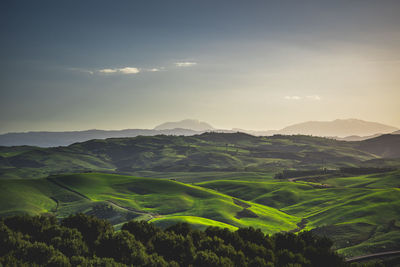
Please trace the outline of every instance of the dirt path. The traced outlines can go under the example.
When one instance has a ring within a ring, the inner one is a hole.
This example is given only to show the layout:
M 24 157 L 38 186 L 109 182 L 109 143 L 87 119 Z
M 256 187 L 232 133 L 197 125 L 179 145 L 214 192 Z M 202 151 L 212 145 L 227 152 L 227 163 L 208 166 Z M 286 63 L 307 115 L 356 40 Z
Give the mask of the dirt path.
M 117 207 L 127 211 L 134 212 L 139 214 L 151 216 L 150 217 L 149 221 L 150 220 L 154 218 L 157 218 L 162 217 L 159 214 L 148 212 L 143 211 L 134 209 L 130 207 L 126 207 L 122 206 L 114 201 L 110 200 L 107 200 L 105 201 L 113 205 L 117 206 Z
M 383 256 L 387 256 L 400 254 L 400 250 L 396 250 L 398 251 L 390 251 L 378 253 L 364 255 L 350 258 L 346 259 L 346 262 L 355 262 L 368 259 L 377 258 Z

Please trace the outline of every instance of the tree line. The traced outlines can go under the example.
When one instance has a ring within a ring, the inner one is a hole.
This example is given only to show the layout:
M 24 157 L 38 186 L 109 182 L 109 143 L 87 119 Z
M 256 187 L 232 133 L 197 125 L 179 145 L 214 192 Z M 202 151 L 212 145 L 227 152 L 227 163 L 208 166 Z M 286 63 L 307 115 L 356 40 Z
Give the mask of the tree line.
M 240 228 L 236 231 L 215 227 L 209 227 L 203 231 L 191 228 L 189 224 L 179 223 L 163 229 L 144 221 L 130 221 L 124 224 L 120 231 L 116 231 L 108 221 L 92 216 L 81 214 L 74 214 L 60 221 L 53 216 L 30 216 L 26 215 L 6 217 L 0 220 L 0 266 L 109 266 L 169 266 L 174 267 L 185 266 L 242 266 L 247 267 L 278 266 L 347 266 L 343 258 L 332 250 L 332 243 L 328 238 L 315 236 L 310 231 L 304 231 L 297 234 L 289 233 L 279 233 L 272 235 L 265 235 L 260 229 L 248 228 Z

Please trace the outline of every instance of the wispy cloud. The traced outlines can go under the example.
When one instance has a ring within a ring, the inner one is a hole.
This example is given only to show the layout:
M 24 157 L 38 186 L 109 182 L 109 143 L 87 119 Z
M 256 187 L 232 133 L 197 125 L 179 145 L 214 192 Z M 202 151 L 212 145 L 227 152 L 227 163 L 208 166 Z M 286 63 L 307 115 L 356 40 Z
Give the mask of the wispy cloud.
M 145 71 L 150 72 L 158 72 L 164 70 L 164 68 L 162 67 L 160 68 L 155 68 L 145 69 Z
M 110 68 L 100 69 L 98 72 L 106 74 L 120 73 L 125 74 L 136 74 L 140 72 L 140 69 L 135 67 L 124 67 L 122 68 Z
M 321 97 L 317 95 L 310 95 L 306 97 L 307 99 L 312 100 L 318 101 L 321 100 Z
M 299 96 L 293 95 L 295 96 L 285 96 L 284 99 L 287 100 L 303 100 L 320 101 L 321 99 L 321 97 L 317 95 L 311 95 L 303 97 L 304 96 Z
M 197 62 L 192 62 L 187 61 L 183 62 L 177 62 L 174 64 L 178 67 L 191 67 L 197 65 Z
M 88 69 L 74 68 L 68 68 L 68 70 L 75 71 L 92 74 L 103 74 L 107 75 L 118 74 L 127 74 L 125 75 L 136 74 L 146 72 L 156 72 L 165 71 L 168 69 L 164 67 L 155 67 L 145 68 L 133 67 L 125 66 L 127 67 L 113 68 L 105 68 L 92 70 Z M 178 67 L 190 67 L 198 64 L 195 62 L 177 62 L 173 64 Z
M 104 69 L 100 69 L 99 72 L 102 73 L 110 74 L 111 73 L 116 73 L 117 71 L 117 69 L 111 69 L 108 68 Z
M 289 100 L 300 100 L 303 98 L 299 96 L 285 96 L 284 99 Z
M 140 69 L 133 67 L 124 67 L 126 68 L 122 68 L 118 69 L 118 71 L 124 74 L 136 74 L 140 72 Z
M 78 72 L 92 74 L 90 75 L 94 74 L 94 72 L 90 70 L 78 68 L 68 68 L 68 70 L 72 71 L 76 71 Z

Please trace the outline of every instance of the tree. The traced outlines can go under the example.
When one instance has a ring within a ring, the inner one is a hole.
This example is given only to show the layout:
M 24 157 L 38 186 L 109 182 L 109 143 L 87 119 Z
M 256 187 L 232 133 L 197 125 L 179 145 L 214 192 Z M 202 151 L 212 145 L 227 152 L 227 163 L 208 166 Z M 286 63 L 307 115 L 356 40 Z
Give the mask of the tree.
M 61 222 L 61 225 L 70 228 L 74 228 L 78 230 L 82 234 L 83 238 L 87 244 L 90 249 L 93 249 L 95 241 L 101 236 L 113 231 L 113 227 L 108 221 L 99 219 L 93 216 L 85 215 L 81 213 L 77 213 L 79 214 L 69 216 Z
M 149 223 L 145 221 L 134 221 L 132 220 L 127 223 L 126 223 L 122 226 L 122 230 L 125 230 L 129 232 L 135 236 L 135 238 L 145 244 L 146 243 L 153 237 L 156 236 L 154 235 L 162 230 L 158 228 L 153 224 Z

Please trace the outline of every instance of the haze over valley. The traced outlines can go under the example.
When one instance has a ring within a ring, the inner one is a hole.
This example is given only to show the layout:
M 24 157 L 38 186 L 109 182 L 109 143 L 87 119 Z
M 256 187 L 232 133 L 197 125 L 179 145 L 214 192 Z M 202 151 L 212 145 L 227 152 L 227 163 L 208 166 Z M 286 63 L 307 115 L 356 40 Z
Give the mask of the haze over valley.
M 65 132 L 39 132 L 9 133 L 0 135 L 0 145 L 5 146 L 25 145 L 47 147 L 64 146 L 93 139 L 117 138 L 121 137 L 150 136 L 163 134 L 168 135 L 194 135 L 206 132 L 242 132 L 257 136 L 269 136 L 277 134 L 290 135 L 294 134 L 318 136 L 332 138 L 347 141 L 359 141 L 379 136 L 380 135 L 390 133 L 396 134 L 398 128 L 377 123 L 353 119 L 343 120 L 338 120 L 327 122 L 306 122 L 286 127 L 280 130 L 275 130 L 257 131 L 234 128 L 230 129 L 221 129 L 215 128 L 209 124 L 198 120 L 188 119 L 180 121 L 163 123 L 151 129 L 102 130 L 73 131 Z

